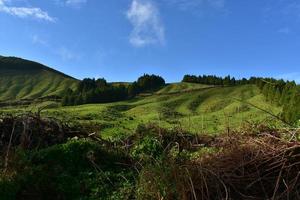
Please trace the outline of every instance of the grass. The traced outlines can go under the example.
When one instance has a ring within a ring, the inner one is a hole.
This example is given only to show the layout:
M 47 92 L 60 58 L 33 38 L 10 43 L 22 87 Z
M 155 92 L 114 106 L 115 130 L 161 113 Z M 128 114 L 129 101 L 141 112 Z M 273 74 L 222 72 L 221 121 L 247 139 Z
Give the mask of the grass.
M 47 67 L 40 64 L 25 60 L 16 58 L 11 58 L 5 57 L 0 59 L 0 101 L 14 100 L 25 99 L 32 99 L 47 96 L 56 95 L 60 95 L 68 88 L 75 88 L 77 81 L 73 78 Z
M 165 128 L 170 128 L 179 127 L 187 131 L 194 133 L 206 133 L 213 134 L 223 132 L 228 129 L 238 129 L 248 122 L 262 121 L 271 116 L 270 115 L 248 104 L 248 102 L 277 115 L 281 112 L 281 108 L 266 102 L 263 96 L 255 85 L 248 85 L 229 87 L 221 87 L 207 88 L 207 86 L 182 83 L 182 85 L 178 83 L 171 84 L 162 89 L 155 94 L 145 97 L 138 97 L 132 100 L 113 103 L 101 104 L 93 104 L 77 106 L 62 107 L 52 102 L 47 102 L 42 105 L 47 108 L 41 113 L 65 120 L 85 125 L 104 137 L 113 139 L 120 136 L 132 134 L 139 124 L 150 123 L 154 123 Z M 20 108 L 7 108 L 6 111 L 11 112 L 29 110 L 33 110 L 41 105 L 30 106 L 32 107 Z M 181 91 L 177 88 L 187 88 L 187 84 L 190 89 L 183 92 L 173 92 L 176 91 Z
M 188 91 L 201 89 L 211 87 L 211 86 L 201 84 L 193 83 L 172 83 L 174 84 L 170 84 L 158 91 L 157 94 L 166 94 L 184 92 L 188 92 Z

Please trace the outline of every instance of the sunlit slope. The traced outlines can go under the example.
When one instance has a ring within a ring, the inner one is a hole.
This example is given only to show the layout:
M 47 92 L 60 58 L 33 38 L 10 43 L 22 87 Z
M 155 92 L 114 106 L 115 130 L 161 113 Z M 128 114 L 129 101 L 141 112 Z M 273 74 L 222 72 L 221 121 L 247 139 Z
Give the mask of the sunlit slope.
M 219 133 L 229 128 L 234 129 L 238 128 L 248 122 L 261 121 L 271 116 L 261 110 L 254 107 L 250 104 L 252 104 L 277 115 L 282 109 L 266 102 L 263 96 L 255 85 L 245 85 L 241 86 L 226 87 L 204 88 L 201 90 L 191 90 L 191 92 L 186 92 L 171 94 L 166 93 L 162 94 L 156 94 L 146 97 L 139 97 L 133 100 L 106 104 L 96 104 L 66 107 L 62 107 L 45 111 L 45 114 L 63 118 L 63 119 L 74 120 L 81 123 L 95 126 L 98 132 L 107 137 L 114 137 L 125 134 L 131 134 L 140 123 L 156 123 L 163 127 L 169 128 L 178 127 L 196 133 L 206 132 L 207 133 Z
M 172 94 L 180 92 L 186 92 L 193 91 L 205 88 L 209 88 L 213 86 L 193 83 L 171 83 L 173 84 L 169 84 L 157 92 L 157 94 Z
M 0 57 L 0 101 L 7 100 L 26 99 L 30 99 L 48 96 L 55 95 L 60 95 L 68 88 L 73 88 L 77 85 L 77 80 L 62 73 L 47 67 L 38 63 L 18 58 L 12 57 Z

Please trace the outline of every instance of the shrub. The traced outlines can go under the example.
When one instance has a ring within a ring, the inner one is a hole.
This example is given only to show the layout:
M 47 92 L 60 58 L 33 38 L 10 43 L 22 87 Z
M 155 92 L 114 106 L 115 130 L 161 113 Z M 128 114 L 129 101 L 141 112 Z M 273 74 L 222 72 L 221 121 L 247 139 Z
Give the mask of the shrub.
M 0 197 L 5 196 L 20 199 L 110 199 L 112 195 L 118 199 L 130 199 L 133 193 L 134 179 L 134 172 L 130 167 L 128 158 L 121 154 L 102 149 L 99 144 L 86 140 L 72 140 L 64 144 L 56 145 L 41 150 L 27 151 L 23 154 L 19 154 L 15 161 L 17 164 L 10 166 L 15 169 L 15 175 L 8 181 L 0 181 L 0 186 L 4 185 L 0 191 Z M 124 163 L 126 167 L 115 163 Z M 22 160 L 21 164 L 18 160 Z M 10 195 L 6 194 L 8 191 Z
M 152 159 L 159 159 L 162 154 L 163 149 L 162 146 L 158 140 L 158 139 L 153 136 L 147 135 L 149 136 L 146 136 L 142 139 L 132 148 L 131 152 L 131 156 L 136 159 L 143 161 L 148 161 Z

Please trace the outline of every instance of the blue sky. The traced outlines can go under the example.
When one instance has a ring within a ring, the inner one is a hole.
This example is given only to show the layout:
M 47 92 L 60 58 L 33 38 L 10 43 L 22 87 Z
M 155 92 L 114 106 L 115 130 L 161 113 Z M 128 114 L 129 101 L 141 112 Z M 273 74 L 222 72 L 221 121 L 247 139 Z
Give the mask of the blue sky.
M 86 77 L 104 77 L 110 81 L 130 81 L 134 80 L 143 73 L 153 73 L 162 75 L 168 82 L 180 81 L 184 74 L 215 74 L 223 76 L 229 74 L 237 77 L 262 76 L 272 76 L 278 78 L 295 79 L 300 83 L 300 0 L 132 0 L 0 0 L 0 55 L 21 57 L 37 61 L 80 79 Z

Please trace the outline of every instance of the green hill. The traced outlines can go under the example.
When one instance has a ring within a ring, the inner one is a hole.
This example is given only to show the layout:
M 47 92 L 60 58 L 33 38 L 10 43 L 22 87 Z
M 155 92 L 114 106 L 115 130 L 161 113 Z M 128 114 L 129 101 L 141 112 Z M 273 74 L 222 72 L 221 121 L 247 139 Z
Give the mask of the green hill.
M 113 137 L 125 134 L 132 134 L 139 124 L 152 123 L 156 123 L 165 128 L 179 127 L 186 130 L 196 133 L 204 132 L 207 133 L 219 133 L 224 131 L 228 128 L 235 129 L 243 126 L 249 122 L 259 122 L 263 121 L 267 118 L 271 118 L 274 123 L 277 123 L 271 115 L 263 111 L 264 110 L 277 115 L 281 112 L 282 108 L 268 103 L 258 88 L 254 85 L 247 85 L 228 87 L 215 87 L 198 84 L 188 84 L 190 89 L 184 89 L 182 93 L 177 90 L 179 88 L 186 88 L 187 83 L 171 84 L 162 89 L 156 94 L 144 97 L 143 95 L 131 100 L 112 103 L 80 105 L 80 106 L 59 107 L 54 109 L 45 110 L 44 114 L 49 115 L 67 120 L 74 121 L 93 127 L 94 131 L 98 132 L 105 137 Z
M 281 112 L 282 108 L 269 103 L 256 85 L 240 85 L 227 87 L 190 83 L 173 83 L 168 84 L 157 92 L 146 95 L 140 95 L 135 98 L 130 100 L 111 103 L 63 107 L 58 104 L 47 106 L 47 102 L 30 105 L 29 107 L 18 107 L 2 108 L 2 110 L 13 111 L 17 111 L 31 110 L 40 106 L 50 108 L 44 111 L 44 114 L 63 119 L 72 121 L 90 126 L 94 131 L 98 132 L 107 137 L 112 137 L 123 134 L 127 135 L 132 134 L 139 124 L 152 123 L 156 123 L 165 128 L 179 127 L 185 130 L 196 133 L 202 132 L 211 133 L 219 133 L 229 128 L 234 129 L 244 126 L 245 123 L 265 120 L 267 118 L 277 115 Z M 72 88 L 76 86 L 77 80 L 59 72 L 38 63 L 17 58 L 7 57 L 0 57 L 0 100 L 21 99 L 29 99 L 53 95 L 60 95 L 68 88 Z M 122 83 L 113 83 L 117 85 Z
M 25 60 L 20 58 L 12 57 L 6 57 L 0 56 L 0 101 L 14 100 L 25 99 L 31 99 L 48 96 L 56 95 L 60 95 L 68 88 L 73 88 L 77 85 L 77 80 L 73 78 L 55 70 L 36 62 Z

